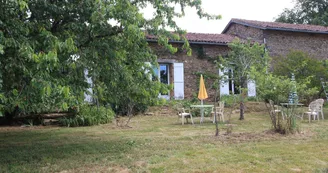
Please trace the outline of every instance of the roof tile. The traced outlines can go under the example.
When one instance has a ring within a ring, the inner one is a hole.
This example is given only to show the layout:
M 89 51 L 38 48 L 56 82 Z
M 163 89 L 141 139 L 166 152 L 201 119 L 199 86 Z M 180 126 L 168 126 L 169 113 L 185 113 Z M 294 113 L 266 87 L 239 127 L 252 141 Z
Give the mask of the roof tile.
M 239 19 L 233 19 L 235 18 L 231 19 L 230 23 L 235 23 L 247 25 L 255 27 L 258 27 L 262 29 L 269 29 L 280 30 L 278 29 L 286 30 L 304 32 L 314 32 L 327 33 L 328 35 L 328 27 L 321 26 L 317 25 L 299 24 L 294 24 L 275 22 L 267 22 L 251 20 Z M 224 33 L 225 32 L 227 28 L 222 32 Z
M 231 35 L 225 34 L 216 34 L 198 33 L 186 33 L 185 36 L 189 42 L 202 43 L 209 43 L 226 44 L 232 42 L 236 37 Z M 155 36 L 151 35 L 146 35 L 146 38 L 151 40 L 155 40 L 157 39 Z M 170 40 L 173 41 L 175 40 Z

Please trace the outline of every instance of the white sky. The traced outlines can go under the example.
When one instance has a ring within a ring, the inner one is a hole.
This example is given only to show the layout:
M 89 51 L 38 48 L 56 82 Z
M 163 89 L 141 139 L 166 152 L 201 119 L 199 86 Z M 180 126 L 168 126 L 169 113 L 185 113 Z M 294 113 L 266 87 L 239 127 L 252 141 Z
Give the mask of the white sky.
M 208 33 L 221 33 L 226 25 L 228 24 L 231 18 L 236 18 L 252 20 L 265 21 L 272 21 L 282 12 L 284 8 L 292 8 L 294 5 L 293 0 L 202 0 L 202 6 L 205 11 L 211 14 L 220 14 L 223 18 L 220 20 L 215 20 L 209 21 L 205 19 L 199 19 L 196 13 L 196 10 L 190 8 L 186 9 L 186 17 L 176 20 L 178 25 L 183 29 L 187 29 L 187 32 Z M 144 13 L 145 17 L 153 14 L 150 9 L 146 9 Z

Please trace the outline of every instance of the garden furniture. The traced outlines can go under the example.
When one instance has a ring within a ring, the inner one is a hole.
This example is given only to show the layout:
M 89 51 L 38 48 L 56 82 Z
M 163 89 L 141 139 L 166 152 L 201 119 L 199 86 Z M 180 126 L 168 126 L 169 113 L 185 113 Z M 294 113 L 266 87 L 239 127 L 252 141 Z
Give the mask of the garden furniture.
M 324 118 L 323 109 L 324 99 L 316 99 L 318 100 L 314 100 L 317 102 L 319 110 L 320 115 L 321 114 L 323 120 Z M 319 119 L 319 114 L 318 117 Z
M 288 127 L 287 129 L 291 130 L 292 129 L 296 126 L 296 122 L 295 118 L 298 117 L 302 119 L 303 119 L 303 114 L 298 111 L 298 107 L 300 107 L 304 105 L 300 103 L 280 103 L 281 107 L 281 114 L 284 121 L 286 118 L 286 127 Z
M 180 117 L 181 118 L 182 124 L 183 126 L 184 124 L 184 120 L 186 119 L 187 124 L 188 122 L 188 117 L 189 119 L 190 117 L 192 124 L 194 124 L 191 112 L 189 112 L 191 111 L 184 108 L 179 108 L 178 117 L 178 121 Z
M 213 123 L 215 123 L 215 118 L 218 118 L 218 121 L 222 120 L 223 123 L 224 121 L 224 101 L 220 101 L 219 104 L 219 105 L 214 111 L 214 107 L 212 107 L 212 112 L 211 112 L 213 119 Z M 216 112 L 217 117 L 214 117 L 215 115 Z
M 272 100 L 270 100 L 270 104 L 272 105 L 272 111 L 273 111 L 277 114 L 281 113 L 279 114 L 281 114 L 283 119 L 284 119 L 284 117 L 281 106 L 277 105 L 274 104 Z
M 280 103 L 281 107 L 281 110 L 283 118 L 284 120 L 284 117 L 295 116 L 296 116 L 295 110 L 299 107 L 301 107 L 305 104 L 299 103 Z
M 201 114 L 200 124 L 201 123 L 203 123 L 204 119 L 204 108 L 211 108 L 215 106 L 213 105 L 204 105 L 200 104 L 202 105 L 190 105 L 190 108 L 200 108 Z
M 303 113 L 302 118 L 303 119 L 304 114 L 307 114 L 309 119 L 309 124 L 311 121 L 312 116 L 315 121 L 316 116 L 319 122 L 319 117 L 318 117 L 320 109 L 320 107 L 318 103 L 316 102 L 318 101 L 314 101 L 310 103 L 308 107 L 308 111 Z

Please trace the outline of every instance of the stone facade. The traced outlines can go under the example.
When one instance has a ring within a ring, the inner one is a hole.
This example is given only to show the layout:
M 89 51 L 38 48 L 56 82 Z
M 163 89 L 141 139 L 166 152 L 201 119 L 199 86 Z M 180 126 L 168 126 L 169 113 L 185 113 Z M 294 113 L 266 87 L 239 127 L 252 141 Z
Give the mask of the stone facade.
M 172 63 L 172 59 L 175 62 L 179 62 L 184 64 L 184 89 L 185 99 L 190 99 L 196 96 L 197 98 L 199 83 L 199 73 L 203 74 L 205 78 L 205 86 L 206 86 L 209 98 L 214 99 L 214 95 L 215 91 L 211 86 L 213 85 L 213 80 L 206 78 L 206 74 L 217 74 L 218 70 L 214 62 L 214 59 L 211 59 L 221 55 L 224 56 L 229 52 L 228 46 L 220 45 L 195 45 L 191 44 L 192 51 L 192 55 L 190 56 L 187 55 L 186 52 L 179 51 L 174 54 L 169 53 L 155 43 L 150 43 L 150 47 L 155 51 L 157 56 L 160 63 Z M 173 83 L 174 78 L 173 73 L 174 68 L 170 73 L 170 83 Z M 174 47 L 180 47 L 181 45 L 175 43 Z M 171 90 L 170 94 L 171 98 L 174 94 Z
M 294 32 L 278 31 L 266 30 L 268 31 L 264 31 L 264 36 L 266 40 L 266 46 L 269 50 L 270 56 L 274 57 L 279 55 L 284 56 L 290 52 L 292 50 L 298 50 L 309 53 L 311 55 L 315 58 L 320 59 L 328 59 L 328 34 L 318 34 L 308 33 Z
M 314 58 L 321 59 L 328 59 L 328 33 L 326 34 L 303 32 L 284 31 L 259 29 L 254 27 L 247 26 L 240 24 L 232 23 L 229 27 L 225 32 L 225 34 L 233 35 L 238 37 L 242 39 L 250 40 L 255 42 L 262 43 L 261 44 L 265 42 L 266 47 L 271 57 L 280 56 L 284 56 L 292 50 L 298 50 L 311 54 Z
M 231 35 L 236 36 L 241 39 L 245 40 L 249 40 L 254 41 L 259 43 L 263 43 L 263 30 L 255 28 L 242 25 L 238 24 L 231 24 L 226 33 L 224 34 L 228 34 Z

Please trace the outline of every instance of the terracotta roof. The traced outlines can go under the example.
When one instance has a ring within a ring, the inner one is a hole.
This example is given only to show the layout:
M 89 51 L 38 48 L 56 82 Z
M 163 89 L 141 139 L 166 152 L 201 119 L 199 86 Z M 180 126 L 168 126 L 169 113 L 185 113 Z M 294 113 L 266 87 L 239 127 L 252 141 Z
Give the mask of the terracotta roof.
M 197 33 L 188 33 L 185 35 L 190 44 L 211 44 L 226 45 L 234 40 L 236 37 L 231 35 L 225 34 L 215 34 Z M 146 35 L 146 38 L 149 40 L 156 40 L 158 39 L 154 36 L 150 35 Z M 171 40 L 168 42 L 173 42 L 182 43 L 182 41 L 179 41 Z
M 225 28 L 222 33 L 224 34 L 229 28 L 232 23 L 235 23 L 251 27 L 253 27 L 266 30 L 278 30 L 296 32 L 300 32 L 317 33 L 328 34 L 328 27 L 321 26 L 317 25 L 297 24 L 292 24 L 276 22 L 265 22 L 252 20 L 238 19 L 231 19 L 229 23 Z

